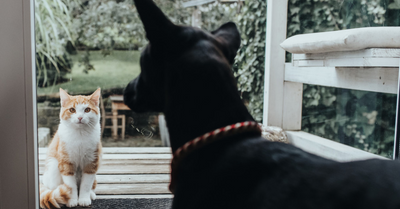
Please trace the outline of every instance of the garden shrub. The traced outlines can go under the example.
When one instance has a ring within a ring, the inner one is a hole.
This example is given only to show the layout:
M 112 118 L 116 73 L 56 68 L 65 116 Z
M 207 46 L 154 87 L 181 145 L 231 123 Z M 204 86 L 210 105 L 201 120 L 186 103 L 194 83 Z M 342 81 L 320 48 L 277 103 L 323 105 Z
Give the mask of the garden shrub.
M 201 28 L 208 31 L 212 31 L 215 30 L 225 23 L 233 21 L 233 22 L 237 22 L 237 16 L 239 12 L 240 5 L 237 3 L 232 3 L 228 4 L 226 3 L 222 3 L 218 1 L 215 1 L 215 2 L 208 4 L 203 5 L 198 7 L 201 12 L 202 20 L 201 24 Z M 187 11 L 191 11 L 191 8 L 190 10 Z
M 52 57 L 54 63 L 46 56 L 40 53 L 36 53 L 36 68 L 38 69 L 36 72 L 37 86 L 42 87 L 47 87 L 67 81 L 67 75 L 71 70 L 71 61 L 65 53 L 63 56 L 56 56 Z
M 114 49 L 133 50 L 137 50 L 146 45 L 147 41 L 145 37 L 145 33 L 144 29 L 134 5 L 133 0 L 124 0 L 120 1 L 110 0 L 89 0 L 86 6 L 82 7 L 81 11 L 77 16 L 74 23 L 79 35 L 78 41 L 80 45 L 93 49 L 100 49 L 104 55 L 110 54 Z M 190 20 L 190 13 L 180 7 L 180 2 L 171 0 L 156 0 L 157 5 L 161 8 L 172 21 L 178 24 L 188 24 Z
M 247 104 L 249 110 L 257 122 L 262 122 L 263 114 L 264 77 L 265 63 L 265 47 L 266 25 L 266 12 L 267 6 L 265 0 L 246 0 L 242 9 L 237 18 L 237 23 L 242 36 L 242 45 L 238 52 L 234 66 L 235 77 L 237 78 L 238 86 L 243 98 Z
M 68 43 L 73 45 L 76 38 L 76 34 L 72 25 L 72 18 L 70 14 L 73 5 L 78 3 L 74 0 L 35 0 L 35 31 L 36 53 L 37 83 L 38 86 L 43 87 L 51 86 L 66 79 L 65 76 L 70 70 L 70 64 L 66 47 Z

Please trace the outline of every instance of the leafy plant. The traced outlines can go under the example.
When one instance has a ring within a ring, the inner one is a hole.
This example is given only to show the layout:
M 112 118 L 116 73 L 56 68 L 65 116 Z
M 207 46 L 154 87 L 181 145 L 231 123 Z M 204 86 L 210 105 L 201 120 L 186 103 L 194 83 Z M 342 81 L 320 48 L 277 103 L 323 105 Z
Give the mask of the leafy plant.
M 198 7 L 201 13 L 201 28 L 208 31 L 212 31 L 215 30 L 223 24 L 227 22 L 233 21 L 237 21 L 238 11 L 239 6 L 236 2 L 227 4 L 228 3 L 222 3 L 218 1 L 215 1 L 215 2 L 208 4 L 203 5 Z
M 287 30 L 288 37 L 298 34 L 339 30 L 354 28 L 376 26 L 383 26 L 386 20 L 385 15 L 386 10 L 385 5 L 387 4 L 386 0 L 309 0 L 289 0 L 288 21 L 288 32 Z
M 263 115 L 263 102 L 264 80 L 265 47 L 266 21 L 266 12 L 267 6 L 265 0 L 247 0 L 238 17 L 237 21 L 242 37 L 242 45 L 238 52 L 234 66 L 234 70 L 238 83 L 239 90 L 242 92 L 242 96 L 247 102 L 249 111 L 257 121 L 261 122 Z
M 57 82 L 62 80 L 62 76 L 70 71 L 70 65 L 68 59 L 68 55 L 66 51 L 66 47 L 68 43 L 73 45 L 77 35 L 73 29 L 72 24 L 72 18 L 70 15 L 70 6 L 73 2 L 73 0 L 35 0 L 35 31 L 36 51 L 37 81 L 38 81 L 37 85 L 43 87 L 53 85 Z
M 78 40 L 80 45 L 93 49 L 100 49 L 104 55 L 110 54 L 114 49 L 137 50 L 147 44 L 145 36 L 145 32 L 132 0 L 124 0 L 120 1 L 108 0 L 88 0 L 87 6 L 83 7 L 77 16 L 74 26 L 78 32 L 79 36 Z M 165 1 L 159 0 L 154 2 L 156 2 L 172 21 L 179 24 L 183 23 L 188 25 L 190 14 L 180 7 L 180 1 L 164 0 Z

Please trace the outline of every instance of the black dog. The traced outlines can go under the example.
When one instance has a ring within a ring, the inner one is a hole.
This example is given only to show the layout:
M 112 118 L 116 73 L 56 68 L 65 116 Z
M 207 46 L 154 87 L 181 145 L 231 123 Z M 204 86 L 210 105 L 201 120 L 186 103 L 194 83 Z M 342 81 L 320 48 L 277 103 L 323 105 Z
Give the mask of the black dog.
M 203 209 L 261 209 L 270 208 L 283 209 L 287 208 L 328 209 L 400 208 L 400 163 L 388 160 L 370 160 L 346 163 L 339 163 L 310 154 L 290 145 L 267 141 L 260 137 L 259 131 L 251 130 L 225 136 L 200 148 L 194 148 L 173 167 L 175 181 L 173 187 L 174 192 L 173 209 L 188 209 L 196 208 Z M 150 43 L 142 53 L 141 62 L 142 73 L 128 84 L 124 94 L 125 103 L 135 112 L 155 111 L 164 112 L 170 134 L 172 151 L 178 153 L 183 145 L 197 137 L 216 129 L 240 122 L 253 120 L 240 98 L 231 68 L 235 56 L 240 44 L 240 36 L 234 23 L 228 23 L 210 33 L 191 27 L 177 26 L 170 22 L 151 0 L 135 0 L 136 6 L 144 25 Z

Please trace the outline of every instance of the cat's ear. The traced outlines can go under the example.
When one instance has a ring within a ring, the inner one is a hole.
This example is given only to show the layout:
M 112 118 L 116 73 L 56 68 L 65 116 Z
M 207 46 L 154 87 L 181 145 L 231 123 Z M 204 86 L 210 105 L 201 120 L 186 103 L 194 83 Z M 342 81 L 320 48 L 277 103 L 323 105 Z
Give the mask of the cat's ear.
M 70 101 L 70 95 L 68 95 L 68 93 L 64 90 L 61 88 L 60 89 L 60 94 L 61 106 L 63 107 L 66 103 Z
M 94 102 L 97 107 L 99 104 L 99 102 L 101 94 L 101 89 L 99 88 L 90 96 L 90 100 Z

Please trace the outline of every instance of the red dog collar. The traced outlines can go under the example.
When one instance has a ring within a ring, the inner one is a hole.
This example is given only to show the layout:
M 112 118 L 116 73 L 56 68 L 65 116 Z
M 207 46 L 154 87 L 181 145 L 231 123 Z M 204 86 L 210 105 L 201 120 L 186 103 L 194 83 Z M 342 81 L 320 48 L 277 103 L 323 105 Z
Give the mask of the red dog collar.
M 175 188 L 176 179 L 177 173 L 176 175 L 176 170 L 178 166 L 180 161 L 188 154 L 194 150 L 204 146 L 212 142 L 231 136 L 235 134 L 247 132 L 255 132 L 261 134 L 261 129 L 257 122 L 251 121 L 245 121 L 247 122 L 242 122 L 231 125 L 209 132 L 186 143 L 174 152 L 173 157 L 171 164 L 171 181 L 169 186 L 169 190 L 173 193 Z

